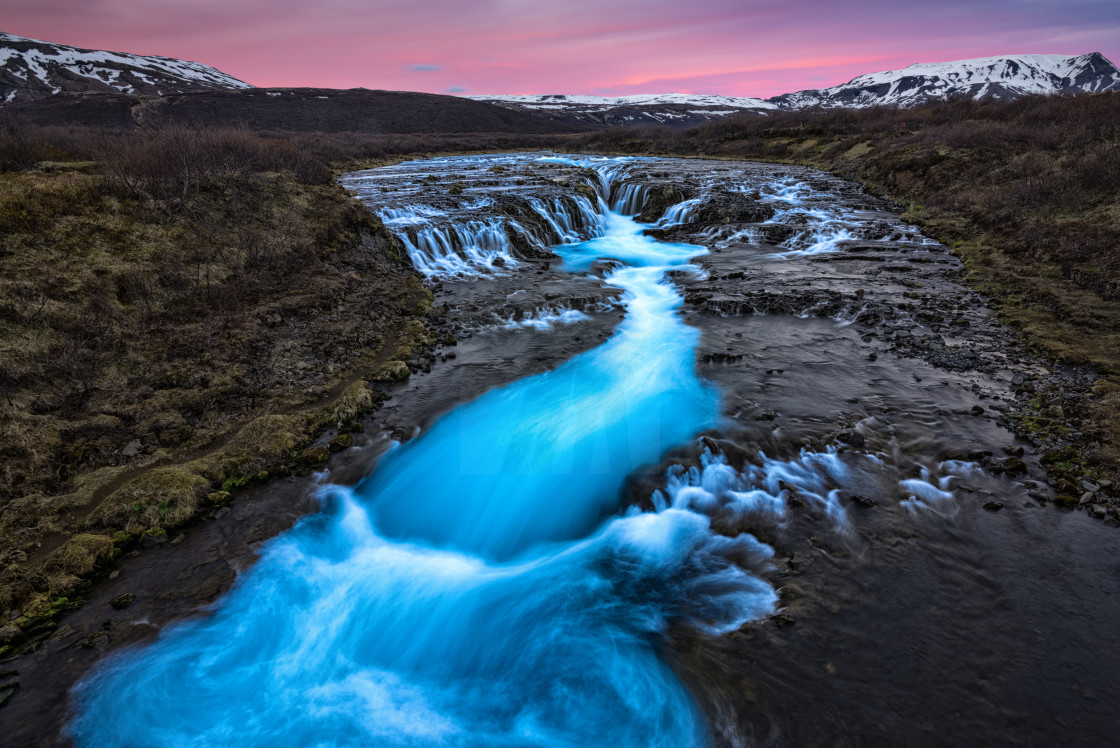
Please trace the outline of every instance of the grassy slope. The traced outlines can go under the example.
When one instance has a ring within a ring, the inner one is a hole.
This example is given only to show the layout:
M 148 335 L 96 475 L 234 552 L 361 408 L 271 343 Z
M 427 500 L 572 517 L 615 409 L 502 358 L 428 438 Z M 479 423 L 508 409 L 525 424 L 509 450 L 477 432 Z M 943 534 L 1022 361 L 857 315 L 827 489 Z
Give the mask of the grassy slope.
M 23 614 L 0 630 L 0 653 L 50 631 L 55 619 L 99 567 L 134 543 L 163 543 L 168 530 L 229 500 L 228 491 L 278 473 L 301 471 L 326 458 L 326 450 L 302 450 L 322 430 L 346 425 L 378 401 L 364 377 L 399 376 L 412 347 L 425 341 L 423 320 L 431 302 L 388 231 L 335 183 L 328 168 L 285 144 L 238 131 L 165 131 L 130 135 L 0 129 L 0 457 L 0 611 L 15 608 Z
M 1038 416 L 1022 425 L 1040 438 L 1077 427 L 1087 436 L 1060 460 L 1063 472 L 1117 475 L 1120 465 L 1120 93 L 1070 98 L 1031 98 L 1010 102 L 953 101 L 916 110 L 827 111 L 730 118 L 684 132 L 648 129 L 610 130 L 583 137 L 580 148 L 597 151 L 752 159 L 809 165 L 863 182 L 871 190 L 891 197 L 905 208 L 904 218 L 922 226 L 929 235 L 949 245 L 965 262 L 970 283 L 992 296 L 1004 320 L 1019 329 L 1026 341 L 1055 362 L 1091 365 L 1100 375 L 1092 395 L 1064 413 L 1048 409 L 1040 397 Z

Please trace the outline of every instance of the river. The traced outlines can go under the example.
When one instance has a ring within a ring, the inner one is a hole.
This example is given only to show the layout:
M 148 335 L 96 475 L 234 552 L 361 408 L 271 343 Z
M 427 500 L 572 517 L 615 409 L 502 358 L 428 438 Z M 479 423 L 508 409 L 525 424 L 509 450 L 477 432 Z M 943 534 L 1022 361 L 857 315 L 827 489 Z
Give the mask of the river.
M 272 541 L 209 615 L 168 628 L 153 644 L 116 653 L 78 686 L 70 732 L 78 745 L 400 746 L 642 746 L 927 743 L 987 744 L 1005 735 L 1026 743 L 1067 733 L 1057 720 L 1081 719 L 1077 734 L 1091 743 L 1109 730 L 1103 704 L 1117 654 L 1083 667 L 1117 605 L 1101 565 L 1120 548 L 1110 527 L 1044 507 L 1046 488 L 1034 459 L 1013 478 L 997 476 L 1011 405 L 1004 380 L 1031 361 L 976 298 L 957 285 L 956 259 L 850 184 L 805 170 L 664 160 L 517 154 L 430 160 L 347 175 L 343 181 L 399 235 L 402 249 L 444 302 L 445 322 L 459 337 L 456 359 L 445 357 L 394 399 L 429 397 L 429 416 L 403 444 L 369 452 L 366 477 L 352 484 L 326 482 L 318 488 L 322 509 Z M 1088 559 L 1090 570 L 1068 571 L 1060 556 Z M 1015 649 L 1022 640 L 1042 647 L 1038 657 Z

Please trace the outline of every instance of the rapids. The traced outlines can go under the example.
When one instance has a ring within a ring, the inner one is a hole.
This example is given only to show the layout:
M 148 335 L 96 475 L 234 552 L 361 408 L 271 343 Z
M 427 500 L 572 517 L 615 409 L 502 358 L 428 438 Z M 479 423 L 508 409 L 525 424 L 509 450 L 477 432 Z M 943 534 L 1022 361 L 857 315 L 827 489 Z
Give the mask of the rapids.
M 664 275 L 705 251 L 701 246 L 653 241 L 632 219 L 606 209 L 610 181 L 594 220 L 595 238 L 556 247 L 568 271 L 582 274 L 603 257 L 614 261 L 604 281 L 622 289 L 626 316 L 609 341 L 555 369 L 495 390 L 450 412 L 419 438 L 393 452 L 357 488 L 324 487 L 324 510 L 273 542 L 210 617 L 174 628 L 151 647 L 119 656 L 80 686 L 72 733 L 79 745 L 544 745 L 683 746 L 707 743 L 707 728 L 688 692 L 659 655 L 659 639 L 669 620 L 682 620 L 710 632 L 728 631 L 773 610 L 777 593 L 751 569 L 765 570 L 773 551 L 746 533 L 729 538 L 711 533 L 708 517 L 682 502 L 656 512 L 619 514 L 620 492 L 627 477 L 718 420 L 718 393 L 694 373 L 698 333 L 676 314 L 682 297 Z M 433 229 L 407 245 L 432 273 L 483 272 L 504 246 L 495 222 L 472 221 L 448 231 Z M 548 221 L 562 240 L 577 240 L 580 224 L 565 214 Z M 404 226 L 437 214 L 430 209 L 384 215 Z M 423 238 L 458 236 L 460 244 Z
M 454 353 L 429 352 L 410 363 L 417 376 L 398 386 L 354 448 L 338 454 L 316 490 L 321 509 L 270 542 L 205 616 L 183 622 L 181 612 L 150 642 L 109 653 L 74 690 L 68 735 L 80 746 L 677 746 L 1065 743 L 1060 719 L 1083 723 L 1086 736 L 1111 736 L 1114 721 L 1106 695 L 1120 664 L 1105 643 L 1120 612 L 1114 590 L 1117 535 L 1081 513 L 1062 523 L 1049 509 L 1037 456 L 1046 445 L 1028 444 L 1018 475 L 1005 475 L 1014 399 L 1013 366 L 1039 383 L 1041 367 L 959 281 L 960 262 L 858 186 L 806 169 L 758 164 L 503 153 L 412 162 L 345 175 L 341 182 L 381 218 L 436 297 L 431 324 L 457 340 Z M 202 549 L 226 548 L 221 520 L 194 532 Z M 155 607 L 151 590 L 126 612 L 135 631 Z M 650 224 L 638 223 L 651 199 L 680 195 Z M 124 574 L 99 602 L 133 588 Z M 390 433 L 417 435 L 384 451 Z

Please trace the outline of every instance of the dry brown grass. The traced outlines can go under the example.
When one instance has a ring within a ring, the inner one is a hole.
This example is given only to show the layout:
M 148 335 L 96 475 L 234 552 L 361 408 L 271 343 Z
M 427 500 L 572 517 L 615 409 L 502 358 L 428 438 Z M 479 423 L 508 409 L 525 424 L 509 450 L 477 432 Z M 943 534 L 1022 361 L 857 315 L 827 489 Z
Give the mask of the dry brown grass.
M 332 181 L 331 168 L 286 140 L 237 130 L 164 129 L 137 133 L 107 133 L 68 128 L 14 128 L 0 118 L 0 610 L 46 596 L 48 618 L 62 609 L 53 602 L 71 594 L 111 547 L 114 532 L 128 538 L 176 527 L 196 515 L 210 492 L 261 480 L 271 472 L 298 469 L 298 451 L 322 430 L 351 420 L 378 402 L 363 378 L 393 352 L 385 347 L 400 337 L 406 347 L 419 339 L 403 324 L 423 314 L 425 293 L 382 225 Z M 38 630 L 43 617 L 31 615 L 24 628 Z

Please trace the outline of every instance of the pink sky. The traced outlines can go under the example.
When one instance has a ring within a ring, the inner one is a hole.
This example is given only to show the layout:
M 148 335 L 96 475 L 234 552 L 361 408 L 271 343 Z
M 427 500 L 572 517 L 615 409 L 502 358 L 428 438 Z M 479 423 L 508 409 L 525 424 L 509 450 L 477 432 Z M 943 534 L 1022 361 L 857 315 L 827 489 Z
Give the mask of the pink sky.
M 258 86 L 358 87 L 456 93 L 574 93 L 608 95 L 677 92 L 766 97 L 790 91 L 839 84 L 863 73 L 904 67 L 909 64 L 1008 54 L 1081 54 L 1095 50 L 1120 63 L 1120 3 L 1116 0 L 945 0 L 938 2 L 806 0 L 796 3 L 750 0 L 552 0 L 429 0 L 323 0 L 316 2 L 273 0 L 4 0 L 0 28 L 10 33 L 82 47 L 168 56 L 203 62 Z

